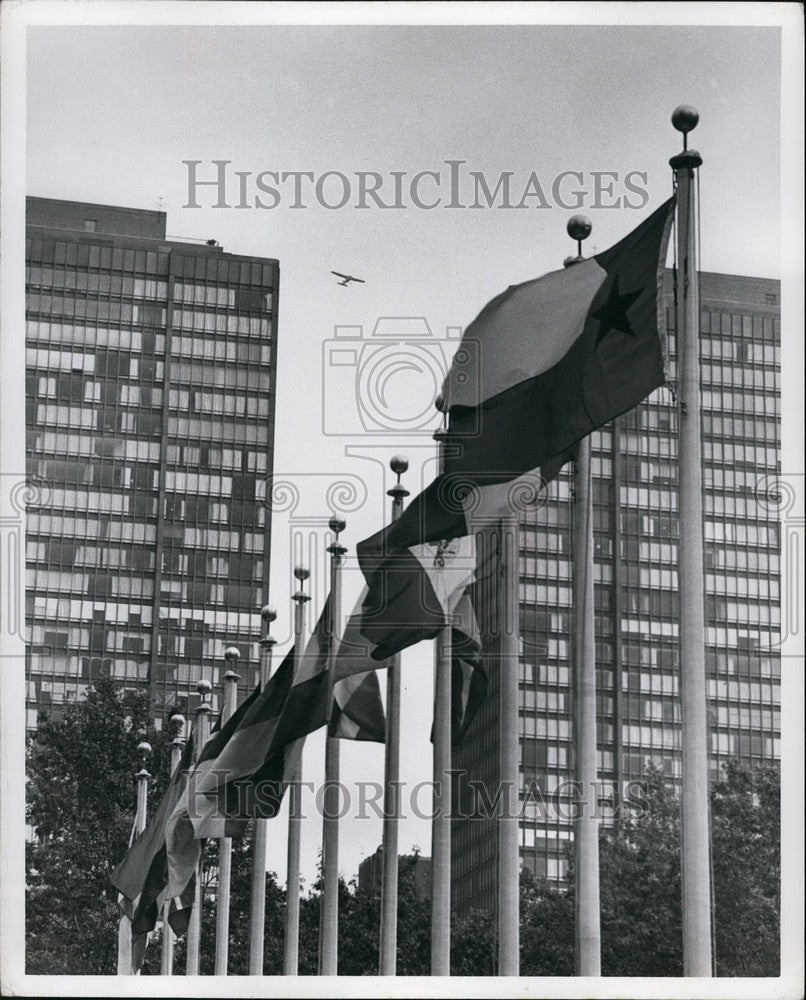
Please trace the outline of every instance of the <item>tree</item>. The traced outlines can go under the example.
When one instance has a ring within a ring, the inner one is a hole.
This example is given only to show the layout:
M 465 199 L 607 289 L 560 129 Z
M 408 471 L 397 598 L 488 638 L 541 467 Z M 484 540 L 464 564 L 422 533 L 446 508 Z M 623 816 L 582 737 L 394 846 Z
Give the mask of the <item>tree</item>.
M 780 785 L 778 767 L 765 764 L 749 770 L 732 761 L 724 766 L 725 778 L 714 786 L 711 797 L 716 939 L 716 974 L 722 976 L 778 976 L 780 972 Z
M 600 831 L 600 884 L 603 975 L 634 976 L 682 976 L 682 946 L 679 802 L 674 790 L 655 767 L 647 769 L 641 808 L 624 813 L 614 826 Z M 778 766 L 764 765 L 749 769 L 733 761 L 723 766 L 723 777 L 711 790 L 716 975 L 723 976 L 775 976 L 779 975 L 780 865 L 780 799 Z M 522 869 L 520 886 L 521 974 L 529 976 L 574 975 L 574 852 L 569 849 L 567 886 L 557 887 Z M 495 922 L 489 911 L 475 910 L 452 920 L 452 973 L 456 975 L 494 975 L 496 966 Z
M 569 976 L 574 974 L 574 905 L 572 893 L 553 886 L 544 879 L 537 878 L 528 868 L 522 868 L 520 882 L 520 971 L 523 976 Z
M 723 766 L 723 778 L 711 787 L 712 851 L 715 940 L 715 973 L 720 976 L 775 976 L 779 975 L 780 874 L 780 795 L 778 766 L 769 764 L 748 768 L 733 760 Z M 612 829 L 601 832 L 602 971 L 606 975 L 635 976 L 675 976 L 683 974 L 679 839 L 679 801 L 658 770 L 650 768 L 646 775 L 644 807 L 640 813 L 624 816 Z
M 600 889 L 603 975 L 636 976 L 682 976 L 682 945 L 678 803 L 673 790 L 663 779 L 662 772 L 651 767 L 646 774 L 642 809 L 636 813 L 626 812 L 611 829 L 603 829 L 600 839 Z M 573 881 L 574 871 L 571 865 L 570 876 Z
M 150 726 L 147 694 L 128 691 L 101 676 L 83 701 L 65 706 L 61 716 L 44 721 L 28 742 L 27 820 L 36 829 L 36 839 L 27 845 L 27 971 L 32 974 L 114 974 L 120 911 L 109 876 L 126 851 L 134 815 L 136 773 L 142 764 L 135 747 L 145 735 L 151 744 L 149 793 L 152 807 L 163 792 L 169 776 L 170 746 L 167 736 Z M 678 798 L 657 769 L 647 770 L 642 809 L 629 811 L 600 833 L 602 968 L 604 975 L 636 976 L 681 975 L 682 967 Z M 770 764 L 749 769 L 731 761 L 711 791 L 716 970 L 719 976 L 777 976 L 779 969 L 780 871 L 780 798 L 778 768 Z M 525 870 L 521 874 L 521 972 L 528 976 L 572 975 L 574 962 L 574 859 L 569 856 L 568 885 L 559 888 Z M 343 975 L 377 974 L 381 898 L 341 879 L 340 884 L 339 972 Z M 427 975 L 430 970 L 430 898 L 416 882 L 417 851 L 413 857 L 401 859 L 399 878 L 398 974 Z M 494 975 L 496 971 L 495 921 L 490 913 L 476 910 L 452 920 L 451 958 L 453 975 Z M 251 831 L 232 846 L 229 973 L 247 974 L 251 877 Z M 266 875 L 265 974 L 281 974 L 286 896 L 272 873 Z M 321 875 L 300 901 L 300 974 L 317 974 Z M 214 886 L 218 861 L 217 841 L 205 843 L 201 973 L 213 973 L 215 924 Z M 147 951 L 143 974 L 159 972 L 160 943 L 157 932 Z M 175 969 L 184 969 L 185 937 L 176 942 Z
M 27 900 L 26 904 L 27 966 L 28 974 L 110 974 L 116 971 L 118 907 L 109 876 L 126 851 L 134 817 L 136 795 L 134 775 L 142 766 L 136 747 L 143 738 L 152 744 L 153 754 L 148 762 L 150 795 L 162 795 L 168 776 L 170 753 L 169 741 L 150 724 L 148 694 L 130 691 L 104 676 L 98 678 L 83 701 L 65 705 L 61 715 L 41 722 L 40 728 L 27 739 L 27 821 L 35 828 L 36 840 L 26 847 Z

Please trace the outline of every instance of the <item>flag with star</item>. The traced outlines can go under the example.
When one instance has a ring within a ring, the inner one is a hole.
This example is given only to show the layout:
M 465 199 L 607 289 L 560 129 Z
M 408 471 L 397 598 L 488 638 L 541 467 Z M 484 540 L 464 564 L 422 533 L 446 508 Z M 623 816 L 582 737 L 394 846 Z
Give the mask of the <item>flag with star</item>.
M 673 197 L 612 248 L 563 270 L 508 288 L 485 306 L 465 331 L 442 390 L 450 418 L 445 474 L 478 484 L 506 483 L 531 470 L 549 468 L 585 436 L 636 405 L 665 381 L 661 285 L 674 206 Z

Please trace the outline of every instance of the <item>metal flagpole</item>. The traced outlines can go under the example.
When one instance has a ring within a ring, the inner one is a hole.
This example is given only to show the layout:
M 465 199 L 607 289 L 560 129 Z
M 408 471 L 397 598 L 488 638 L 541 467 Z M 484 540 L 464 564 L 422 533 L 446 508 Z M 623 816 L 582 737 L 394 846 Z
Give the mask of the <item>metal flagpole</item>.
M 137 783 L 137 793 L 134 817 L 134 836 L 139 837 L 146 827 L 146 815 L 148 791 L 148 780 L 151 776 L 146 768 L 146 759 L 151 752 L 151 744 L 144 740 L 137 744 L 137 751 L 140 755 L 143 765 L 135 776 Z M 133 972 L 132 965 L 132 922 L 124 913 L 118 922 L 118 952 L 117 975 L 122 976 L 131 976 Z
M 231 884 L 232 841 L 230 837 L 219 838 L 215 957 L 214 975 L 227 976 L 229 941 L 229 919 Z M 236 646 L 226 648 L 224 655 L 225 661 L 229 667 L 224 677 L 224 701 L 221 719 L 222 726 L 230 717 L 237 707 L 237 683 L 240 677 L 233 669 L 237 664 L 240 654 Z
M 575 891 L 575 970 L 577 975 L 598 977 L 601 973 L 601 953 L 598 825 L 597 818 L 597 743 L 592 506 L 591 483 L 591 441 L 589 435 L 579 442 L 576 464 L 574 499 L 573 570 L 575 692 L 575 766 L 578 795 L 574 834 L 576 880 Z M 590 234 L 592 227 L 586 216 L 576 214 L 567 223 L 567 232 L 577 243 L 578 255 L 564 260 L 566 268 L 582 261 L 581 244 Z
M 146 760 L 152 749 L 150 744 L 146 741 L 141 741 L 136 748 L 141 757 L 143 767 L 135 774 L 136 782 L 136 808 L 134 824 L 134 835 L 139 836 L 144 830 L 146 825 L 147 807 L 147 783 L 150 775 L 146 767 Z M 132 960 L 132 945 L 131 922 L 130 918 L 124 914 L 119 921 L 117 969 L 117 975 L 133 975 Z
M 203 853 L 199 860 L 195 877 L 195 894 L 187 934 L 186 975 L 199 975 L 201 927 L 203 895 L 202 891 Z M 209 738 L 211 707 L 209 701 L 212 686 L 209 681 L 202 679 L 196 684 L 201 701 L 196 711 L 193 753 L 194 764 L 198 759 L 202 748 Z
M 676 304 L 679 386 L 679 564 L 682 744 L 681 856 L 684 975 L 708 978 L 712 973 L 711 878 L 705 648 L 703 549 L 699 316 L 699 290 L 696 233 L 697 212 L 695 172 L 703 162 L 699 152 L 687 148 L 687 134 L 698 124 L 699 116 L 695 108 L 679 106 L 672 115 L 673 126 L 684 135 L 684 150 L 670 159 L 677 191 L 677 275 Z
M 451 821 L 452 777 L 451 773 L 452 677 L 452 653 L 451 628 L 448 624 L 435 639 L 433 755 L 434 811 L 432 822 L 431 944 L 431 976 L 450 976 L 451 891 Z M 438 473 L 443 473 L 446 431 L 443 427 L 434 434 L 438 447 Z M 443 399 L 439 396 L 436 402 L 437 409 L 442 411 Z
M 385 758 L 381 904 L 380 951 L 379 972 L 385 976 L 396 976 L 397 941 L 398 871 L 400 740 L 400 702 L 401 696 L 400 655 L 396 654 L 387 661 L 386 729 Z M 400 478 L 409 467 L 406 456 L 396 455 L 390 460 L 390 468 L 397 477 L 397 483 L 386 493 L 392 499 L 391 520 L 396 521 L 403 513 L 403 501 L 410 492 L 401 485 Z
M 300 797 L 301 760 L 289 784 L 289 802 L 287 866 L 286 909 L 283 974 L 294 976 L 298 975 L 300 893 L 301 805 Z M 311 599 L 302 589 L 304 582 L 310 575 L 310 570 L 300 565 L 293 570 L 300 588 L 291 596 L 295 604 L 294 612 L 295 655 L 297 659 L 302 655 L 305 635 L 306 603 Z
M 263 975 L 265 920 L 267 841 L 268 831 L 266 818 L 255 818 L 253 826 L 250 912 L 249 975 Z M 271 606 L 267 605 L 261 609 L 261 618 L 265 626 L 265 633 L 260 642 L 260 685 L 263 690 L 271 675 L 272 650 L 276 642 L 269 633 L 271 625 L 276 619 L 277 613 Z
M 319 975 L 337 975 L 338 963 L 338 927 L 339 795 L 340 765 L 340 738 L 327 735 L 325 755 L 325 790 L 323 806 L 323 885 L 321 902 Z M 330 605 L 328 683 L 328 717 L 332 712 L 337 643 L 341 633 L 341 569 L 346 548 L 339 543 L 339 535 L 347 525 L 343 519 L 332 517 L 328 526 L 335 536 L 333 543 L 326 550 L 331 555 L 330 576 Z
M 137 774 L 137 805 L 135 823 L 136 832 L 138 837 L 144 832 L 146 826 L 147 812 L 148 780 L 151 776 L 146 767 L 146 760 L 152 751 L 151 745 L 147 741 L 143 741 L 138 744 L 137 750 L 141 755 L 143 766 Z M 131 933 L 130 935 L 130 948 L 131 946 Z
M 519 665 L 519 596 L 518 577 L 519 531 L 517 517 L 513 511 L 502 520 L 500 530 L 501 550 L 500 573 L 499 656 L 499 734 L 502 813 L 498 821 L 498 976 L 517 976 L 519 972 L 519 853 L 518 791 L 519 771 L 518 683 Z
M 173 975 L 173 963 L 175 936 L 170 926 L 169 919 L 171 900 L 166 900 L 163 905 L 162 922 L 162 945 L 160 975 Z M 175 735 L 171 745 L 171 777 L 175 774 L 180 765 L 184 741 L 183 734 L 185 719 L 183 715 L 178 713 L 171 716 L 170 723 L 174 730 Z

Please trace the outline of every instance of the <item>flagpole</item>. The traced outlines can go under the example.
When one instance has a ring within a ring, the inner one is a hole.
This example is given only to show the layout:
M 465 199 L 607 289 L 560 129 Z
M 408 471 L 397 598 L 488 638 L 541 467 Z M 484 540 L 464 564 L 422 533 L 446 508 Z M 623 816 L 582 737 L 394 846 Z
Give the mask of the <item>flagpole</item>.
M 136 748 L 141 757 L 142 765 L 140 770 L 135 774 L 136 784 L 136 807 L 134 825 L 135 836 L 139 836 L 145 830 L 147 811 L 147 783 L 150 775 L 146 767 L 146 760 L 152 749 L 150 744 L 146 741 L 141 741 Z M 119 920 L 117 975 L 133 975 L 132 958 L 132 946 L 131 919 L 125 914 Z
M 518 579 L 519 531 L 517 516 L 512 510 L 501 522 L 501 555 L 500 586 L 502 614 L 499 619 L 499 726 L 500 766 L 503 811 L 498 823 L 498 976 L 515 976 L 519 975 L 519 883 L 520 875 L 518 810 L 519 750 L 518 686 L 519 666 L 519 593 Z
M 300 888 L 301 816 L 300 800 L 301 757 L 289 784 L 289 802 L 287 864 L 286 908 L 283 974 L 293 976 L 298 975 Z M 304 581 L 310 577 L 310 570 L 301 565 L 294 568 L 294 575 L 298 582 L 298 589 L 292 596 L 294 607 L 295 656 L 298 661 L 303 652 L 306 612 L 305 605 L 311 598 L 303 592 Z
M 432 822 L 431 945 L 431 976 L 450 976 L 451 891 L 451 821 L 452 777 L 451 773 L 452 707 L 452 651 L 451 628 L 449 624 L 437 636 L 435 642 L 433 753 L 434 813 Z M 446 432 L 444 426 L 433 435 L 438 447 L 438 473 L 444 472 L 444 452 Z M 437 409 L 442 411 L 443 399 L 440 394 L 436 402 Z
M 171 900 L 164 900 L 162 916 L 162 946 L 160 975 L 173 975 L 173 963 L 175 936 L 169 922 Z M 171 746 L 171 756 L 170 771 L 172 777 L 180 765 L 183 746 L 183 731 L 185 723 L 185 717 L 177 712 L 171 717 L 170 721 L 175 733 Z
M 187 933 L 186 966 L 186 975 L 199 975 L 200 946 L 203 894 L 202 889 L 203 851 L 198 862 L 195 878 L 195 893 Z M 210 717 L 211 707 L 209 701 L 212 686 L 209 681 L 202 679 L 196 684 L 201 700 L 195 712 L 193 755 L 193 764 L 197 761 L 202 748 L 209 738 L 210 732 Z
M 401 696 L 400 655 L 396 654 L 387 660 L 386 734 L 385 749 L 384 802 L 381 903 L 381 910 L 379 971 L 382 976 L 396 976 L 397 946 L 398 875 L 399 794 L 400 756 L 400 702 Z M 396 455 L 390 460 L 390 468 L 397 477 L 397 482 L 386 494 L 392 499 L 391 520 L 396 521 L 403 514 L 403 503 L 409 492 L 399 480 L 409 467 L 406 456 Z
M 575 969 L 577 976 L 599 977 L 601 973 L 601 955 L 599 861 L 597 810 L 597 743 L 593 541 L 591 474 L 591 440 L 588 436 L 579 441 L 574 489 L 573 570 L 575 692 L 575 766 L 578 795 L 574 832 L 575 880 Z M 585 215 L 575 215 L 567 223 L 568 236 L 577 241 L 578 256 L 564 260 L 566 268 L 584 260 L 581 251 L 582 243 L 590 234 L 592 225 Z
M 253 827 L 250 912 L 249 975 L 263 975 L 264 953 L 267 846 L 268 831 L 266 818 L 255 818 Z M 271 606 L 267 605 L 261 609 L 261 619 L 265 627 L 265 633 L 260 642 L 260 688 L 264 689 L 271 675 L 272 650 L 277 641 L 270 636 L 270 628 L 277 616 L 276 612 Z
M 323 804 L 323 885 L 321 903 L 319 975 L 337 975 L 338 963 L 338 887 L 340 744 L 339 738 L 326 735 L 325 763 L 325 792 Z M 341 628 L 341 569 L 346 548 L 339 543 L 339 535 L 347 525 L 343 519 L 332 517 L 328 525 L 334 536 L 334 541 L 326 550 L 331 555 L 330 574 L 330 603 L 328 683 L 328 725 L 332 711 L 336 661 L 336 650 Z
M 684 975 L 692 977 L 711 977 L 712 971 L 711 879 L 704 603 L 699 316 L 699 285 L 696 238 L 697 229 L 696 173 L 703 160 L 697 151 L 687 149 L 687 133 L 695 128 L 700 117 L 694 107 L 679 106 L 672 115 L 673 126 L 684 135 L 684 150 L 670 159 L 677 192 L 677 264 L 676 315 L 679 398 L 679 574 L 682 736 L 681 856 Z
M 228 964 L 232 849 L 232 839 L 226 836 L 219 839 L 215 959 L 214 975 L 226 977 Z M 237 704 L 237 683 L 240 677 L 233 669 L 237 664 L 240 654 L 236 646 L 226 648 L 224 655 L 225 661 L 229 667 L 224 677 L 224 701 L 221 717 L 221 725 L 225 723 L 235 711 Z

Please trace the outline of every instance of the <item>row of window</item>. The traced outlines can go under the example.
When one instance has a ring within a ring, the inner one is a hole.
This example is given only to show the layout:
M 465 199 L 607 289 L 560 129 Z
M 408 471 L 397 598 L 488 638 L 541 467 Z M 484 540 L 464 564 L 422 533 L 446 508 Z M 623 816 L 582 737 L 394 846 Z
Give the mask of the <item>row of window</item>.
M 780 731 L 781 719 L 781 711 L 748 706 L 724 705 L 720 704 L 710 710 L 713 722 L 721 727 L 740 728 L 744 730 L 757 729 Z
M 143 351 L 144 335 L 141 331 L 96 326 L 35 320 L 29 319 L 26 323 L 26 336 L 29 341 L 51 341 L 61 347 L 68 344 L 73 344 L 96 348 L 111 348 L 126 351 L 139 352 Z M 50 357 L 60 357 L 63 352 L 55 348 L 47 350 L 41 348 L 36 350 L 37 364 L 41 367 L 50 367 Z M 153 341 L 155 351 L 161 354 L 164 350 L 164 335 L 154 335 L 153 339 L 146 338 L 151 344 Z M 84 361 L 82 367 L 86 370 L 94 370 L 94 362 Z M 157 340 L 161 346 L 157 351 Z M 87 368 L 92 363 L 92 369 Z
M 707 683 L 707 694 L 709 699 L 724 701 L 736 701 L 744 703 L 752 702 L 758 705 L 764 704 L 769 705 L 780 704 L 780 686 L 773 684 L 763 684 L 759 682 L 738 681 L 715 678 L 708 678 Z
M 239 334 L 257 338 L 267 338 L 271 332 L 271 320 L 265 317 L 247 316 L 231 313 L 218 313 L 176 308 L 174 312 L 172 322 L 175 329 L 224 334 Z
M 26 524 L 27 534 L 49 534 L 67 537 L 143 543 L 156 543 L 156 525 L 144 523 L 140 521 L 126 521 L 114 520 L 108 517 L 100 519 L 75 517 L 29 511 Z
M 202 527 L 185 527 L 183 535 L 183 544 L 188 547 L 203 547 L 207 549 L 216 549 L 247 552 L 262 553 L 264 546 L 264 535 L 251 532 L 241 532 Z
M 560 587 L 552 585 L 539 585 L 522 581 L 519 585 L 519 602 L 530 602 L 553 606 L 572 606 L 572 591 L 570 587 Z
M 189 254 L 186 247 L 173 247 L 170 252 L 146 251 L 88 243 L 69 243 L 48 238 L 30 237 L 26 240 L 26 259 L 34 263 L 47 263 L 95 269 L 146 273 L 150 275 L 168 275 L 172 258 L 175 273 L 187 278 L 224 283 L 239 283 L 243 285 L 270 286 L 273 278 L 273 265 L 259 261 L 248 261 L 207 253 Z
M 623 743 L 628 746 L 642 746 L 650 748 L 680 749 L 680 733 L 678 729 L 671 729 L 666 726 L 659 726 L 624 724 L 621 729 Z
M 34 452 L 42 452 L 68 456 L 90 456 L 113 459 L 117 462 L 125 459 L 139 463 L 150 462 L 155 463 L 159 462 L 160 452 L 160 442 L 138 440 L 128 437 L 124 439 L 113 439 L 107 436 L 98 436 L 83 434 L 71 434 L 55 431 L 36 431 L 29 434 L 28 447 Z
M 251 396 L 237 395 L 181 389 L 170 389 L 169 394 L 169 408 L 185 412 L 218 414 L 230 416 L 242 416 L 268 418 L 270 399 L 266 396 Z
M 714 390 L 703 388 L 701 396 L 701 401 L 704 410 L 713 410 L 719 413 L 723 413 L 732 411 L 747 416 L 751 415 L 772 416 L 779 412 L 779 404 L 777 395 L 771 393 L 767 395 L 759 393 L 744 393 L 731 391 L 726 389 Z
M 769 481 L 767 476 L 762 476 L 755 470 L 738 469 L 731 467 L 708 466 L 703 466 L 703 484 L 707 489 L 730 490 L 755 493 L 760 489 L 764 489 Z
M 713 364 L 703 363 L 701 367 L 701 381 L 703 385 L 722 385 L 773 391 L 780 391 L 780 373 L 774 369 L 757 367 L 740 368 L 728 365 Z
M 703 535 L 706 542 L 725 543 L 756 547 L 762 546 L 780 551 L 779 525 L 773 523 L 766 524 L 762 523 L 752 524 L 725 521 L 713 521 L 705 520 L 703 524 Z
M 76 352 L 46 349 L 26 348 L 26 365 L 30 368 L 36 368 L 51 371 L 55 369 L 66 371 L 92 374 L 95 370 L 95 355 Z
M 780 430 L 778 421 L 774 419 L 764 419 L 760 417 L 746 417 L 731 415 L 704 413 L 702 419 L 703 434 L 729 438 L 742 437 L 748 438 L 755 442 L 778 441 Z
M 179 362 L 173 360 L 170 367 L 171 382 L 189 385 L 198 385 L 234 389 L 258 390 L 268 393 L 270 386 L 270 376 L 268 371 L 255 371 L 233 366 L 221 367 L 212 364 Z
M 61 623 L 69 621 L 85 622 L 92 619 L 94 614 L 102 614 L 105 622 L 125 625 L 150 627 L 153 619 L 153 605 L 111 600 L 100 601 L 87 598 L 58 596 L 36 593 L 27 597 L 26 615 L 30 619 L 42 618 L 50 627 L 55 620 Z M 249 637 L 250 641 L 257 638 L 261 633 L 260 606 L 262 602 L 257 602 L 254 612 L 232 611 L 205 608 L 191 609 L 178 606 L 161 606 L 159 620 L 168 622 L 183 630 L 203 625 L 224 635 L 216 649 L 216 657 L 223 656 L 223 652 L 234 636 Z
M 62 623 L 69 620 L 85 621 L 92 619 L 95 613 L 103 614 L 106 623 L 112 623 L 151 626 L 153 610 L 151 605 L 124 603 L 52 596 L 41 594 L 28 595 L 27 617 L 31 618 L 36 617 L 43 618 L 48 622 L 58 621 Z
M 34 263 L 40 262 L 77 267 L 135 272 L 144 272 L 150 274 L 168 274 L 169 254 L 107 246 L 90 243 L 71 243 L 40 237 L 28 237 L 26 241 L 26 259 Z
M 90 645 L 90 628 L 78 626 L 55 630 L 44 625 L 34 623 L 30 630 L 30 641 L 33 645 L 48 648 L 65 650 L 71 648 L 86 650 Z M 104 650 L 133 653 L 149 653 L 151 646 L 150 629 L 137 633 L 106 629 L 104 637 Z
M 150 278 L 137 278 L 130 276 L 42 266 L 27 266 L 26 271 L 26 284 L 35 287 L 72 290 L 133 298 L 167 299 L 167 281 Z
M 242 444 L 267 446 L 269 439 L 269 429 L 267 424 L 246 424 L 234 426 L 221 420 L 215 421 L 198 418 L 183 418 L 169 415 L 167 432 L 170 437 L 185 440 L 189 439 L 216 442 L 230 441 L 237 437 Z
M 109 546 L 98 547 L 76 544 L 71 541 L 60 540 L 55 542 L 29 539 L 26 544 L 26 559 L 32 562 L 39 561 L 55 561 L 54 546 L 67 546 L 70 560 L 76 566 L 122 569 L 153 570 L 155 566 L 155 551 L 138 546 L 137 548 L 126 549 Z
M 701 314 L 700 332 L 707 334 L 720 334 L 725 337 L 758 338 L 780 342 L 780 320 L 777 316 L 769 315 L 758 315 L 734 314 L 722 311 L 710 311 L 704 310 Z
M 747 340 L 714 340 L 703 336 L 700 340 L 702 357 L 731 361 L 737 361 L 758 364 L 780 365 L 781 355 L 780 346 L 769 342 L 762 342 Z
M 778 601 L 780 594 L 780 587 L 778 579 L 774 578 L 738 576 L 734 575 L 725 576 L 712 574 L 706 574 L 706 589 L 708 593 L 749 598 L 759 598 L 774 601 Z
M 570 682 L 570 666 L 555 664 L 542 664 L 538 665 L 520 660 L 519 665 L 519 679 L 521 683 L 534 685 L 536 683 L 563 686 L 568 686 Z
M 271 290 L 257 289 L 245 289 L 216 285 L 181 282 L 177 281 L 174 286 L 174 301 L 192 305 L 241 310 L 257 310 L 268 312 L 272 310 L 273 294 Z
M 87 592 L 91 582 L 98 583 L 98 577 L 93 578 L 91 574 L 75 572 L 70 573 L 49 569 L 39 569 L 26 570 L 26 586 L 39 591 L 45 590 L 52 591 L 82 593 Z M 131 576 L 109 574 L 104 576 L 102 582 L 109 597 L 128 597 L 149 598 L 153 596 L 153 580 Z
M 711 745 L 712 753 L 731 756 L 752 757 L 763 757 L 767 759 L 780 759 L 781 747 L 781 739 L 753 734 L 732 734 L 721 732 L 711 734 Z
M 161 306 L 149 304 L 141 305 L 122 301 L 63 296 L 40 293 L 30 293 L 27 297 L 27 312 L 44 314 L 59 317 L 138 324 L 166 327 L 166 309 Z
M 248 471 L 266 473 L 267 457 L 264 452 L 227 448 L 203 448 L 193 445 L 168 445 L 166 451 L 166 459 L 168 463 L 180 466 L 201 466 L 236 471 Z
M 237 341 L 226 341 L 175 335 L 171 341 L 172 354 L 177 357 L 201 359 L 220 362 L 259 364 L 270 365 L 272 353 L 270 344 L 254 344 Z

